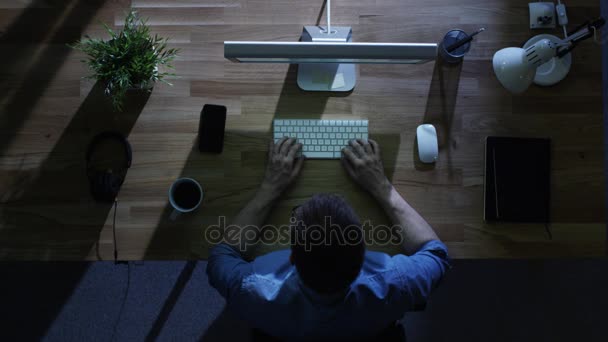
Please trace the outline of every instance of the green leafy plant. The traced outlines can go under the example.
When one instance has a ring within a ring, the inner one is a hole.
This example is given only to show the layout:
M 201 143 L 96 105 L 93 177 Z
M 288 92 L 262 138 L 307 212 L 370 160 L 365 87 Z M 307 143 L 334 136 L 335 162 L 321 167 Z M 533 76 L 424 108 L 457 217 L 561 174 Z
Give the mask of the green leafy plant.
M 135 88 L 150 91 L 155 81 L 160 81 L 172 85 L 163 78 L 176 74 L 165 72 L 159 72 L 159 66 L 174 69 L 170 63 L 180 50 L 172 48 L 167 48 L 167 38 L 162 38 L 157 35 L 152 36 L 149 29 L 146 25 L 147 20 L 141 19 L 135 11 L 130 11 L 126 17 L 123 30 L 117 33 L 107 25 L 102 23 L 110 36 L 110 40 L 94 39 L 87 35 L 78 42 L 71 46 L 76 49 L 82 51 L 88 55 L 88 59 L 84 61 L 94 73 L 86 78 L 95 79 L 104 83 L 106 95 L 110 96 L 113 104 L 117 110 L 121 110 L 128 90 Z

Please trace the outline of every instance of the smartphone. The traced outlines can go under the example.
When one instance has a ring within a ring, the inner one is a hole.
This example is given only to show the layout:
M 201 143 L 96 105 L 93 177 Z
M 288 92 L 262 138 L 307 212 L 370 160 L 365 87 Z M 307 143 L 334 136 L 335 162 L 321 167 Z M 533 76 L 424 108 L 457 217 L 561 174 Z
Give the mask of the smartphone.
M 226 116 L 227 110 L 225 106 L 208 104 L 205 104 L 201 112 L 199 124 L 199 152 L 221 153 L 223 149 L 224 136 Z

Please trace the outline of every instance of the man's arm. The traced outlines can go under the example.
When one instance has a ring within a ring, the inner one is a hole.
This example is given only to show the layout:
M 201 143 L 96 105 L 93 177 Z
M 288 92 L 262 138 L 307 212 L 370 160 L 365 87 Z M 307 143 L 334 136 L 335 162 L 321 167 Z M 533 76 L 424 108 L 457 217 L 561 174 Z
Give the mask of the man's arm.
M 239 250 L 243 256 L 252 257 L 261 228 L 268 216 L 271 210 L 281 195 L 285 190 L 295 179 L 299 174 L 303 165 L 303 158 L 296 158 L 296 153 L 300 150 L 302 145 L 300 143 L 296 143 L 295 139 L 284 137 L 275 144 L 272 139 L 269 146 L 267 167 L 264 179 L 260 187 L 254 196 L 237 215 L 231 224 L 245 230 L 248 225 L 253 233 L 251 234 L 244 233 L 239 235 L 243 238 Z
M 253 259 L 254 249 L 257 244 L 259 231 L 270 211 L 280 196 L 298 175 L 303 165 L 303 158 L 295 158 L 297 151 L 301 148 L 301 144 L 296 144 L 294 139 L 283 138 L 275 144 L 271 141 L 268 154 L 268 162 L 264 180 L 255 195 L 236 216 L 231 224 L 244 229 L 249 225 L 255 234 L 242 233 L 238 236 L 244 240 L 238 241 L 229 241 L 232 243 L 221 243 L 211 250 L 207 267 L 207 272 L 210 284 L 219 291 L 222 296 L 228 299 L 237 291 L 243 278 L 252 272 L 252 264 L 245 259 Z
M 396 190 L 384 174 L 384 169 L 382 164 L 379 145 L 373 140 L 366 140 L 358 139 L 350 142 L 350 146 L 343 149 L 342 163 L 349 175 L 374 197 L 381 205 L 394 224 L 400 226 L 403 241 L 402 246 L 405 254 L 411 255 L 420 249 L 425 243 L 439 238 L 431 227 L 405 200 Z

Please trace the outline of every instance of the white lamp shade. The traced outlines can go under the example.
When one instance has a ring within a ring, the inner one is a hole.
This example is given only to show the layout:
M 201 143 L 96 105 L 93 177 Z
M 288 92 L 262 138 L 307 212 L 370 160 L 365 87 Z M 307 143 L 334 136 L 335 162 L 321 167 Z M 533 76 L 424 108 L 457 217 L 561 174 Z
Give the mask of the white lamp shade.
M 499 50 L 493 55 L 493 66 L 495 74 L 502 85 L 511 92 L 517 94 L 524 92 L 532 83 L 536 72 L 536 67 L 532 67 L 526 60 L 526 49 L 510 47 Z

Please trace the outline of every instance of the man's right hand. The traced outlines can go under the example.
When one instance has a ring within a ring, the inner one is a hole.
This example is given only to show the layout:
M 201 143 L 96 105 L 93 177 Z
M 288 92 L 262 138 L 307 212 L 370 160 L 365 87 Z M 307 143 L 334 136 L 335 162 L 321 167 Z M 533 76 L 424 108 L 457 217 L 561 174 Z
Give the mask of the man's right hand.
M 379 145 L 373 140 L 356 139 L 349 142 L 349 146 L 345 147 L 342 151 L 343 152 L 341 160 L 344 167 L 349 175 L 366 190 L 379 200 L 386 196 L 390 193 L 392 186 L 385 175 L 381 157 Z

